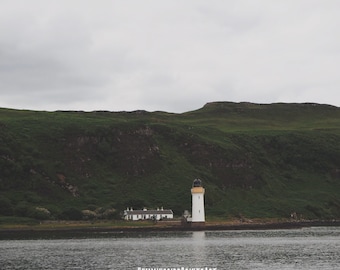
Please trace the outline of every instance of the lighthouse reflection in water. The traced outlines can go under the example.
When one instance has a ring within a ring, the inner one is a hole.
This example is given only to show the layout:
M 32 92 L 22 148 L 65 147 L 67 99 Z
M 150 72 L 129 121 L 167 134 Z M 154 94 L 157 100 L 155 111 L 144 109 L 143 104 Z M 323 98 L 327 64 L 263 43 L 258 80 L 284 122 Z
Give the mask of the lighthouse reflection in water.
M 207 261 L 208 259 L 206 258 L 207 256 L 206 244 L 205 233 L 204 231 L 194 231 L 196 232 L 192 232 L 192 236 L 193 252 L 193 260 L 201 265 L 204 265 Z

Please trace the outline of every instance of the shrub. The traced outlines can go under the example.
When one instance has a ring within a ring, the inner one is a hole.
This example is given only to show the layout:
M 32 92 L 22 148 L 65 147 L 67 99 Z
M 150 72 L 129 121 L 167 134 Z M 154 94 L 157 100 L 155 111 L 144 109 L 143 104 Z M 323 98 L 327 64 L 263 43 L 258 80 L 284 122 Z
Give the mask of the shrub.
M 0 198 L 0 215 L 9 216 L 13 215 L 13 207 L 10 200 L 7 198 L 4 197 Z
M 87 210 L 83 210 L 81 211 L 83 219 L 88 220 L 92 220 L 97 218 L 97 213 L 95 211 Z
M 46 220 L 50 218 L 51 216 L 50 211 L 48 209 L 40 207 L 34 207 L 36 208 L 31 208 L 28 213 L 28 216 L 39 220 Z
M 117 211 L 115 209 L 111 208 L 112 209 L 106 209 L 102 214 L 102 218 L 107 219 L 112 219 L 117 218 Z
M 68 208 L 61 212 L 61 213 L 59 217 L 60 219 L 69 220 L 81 220 L 83 216 L 81 211 L 75 208 Z
M 28 216 L 29 208 L 29 206 L 24 202 L 22 201 L 18 203 L 15 207 L 14 212 L 16 216 L 26 217 Z

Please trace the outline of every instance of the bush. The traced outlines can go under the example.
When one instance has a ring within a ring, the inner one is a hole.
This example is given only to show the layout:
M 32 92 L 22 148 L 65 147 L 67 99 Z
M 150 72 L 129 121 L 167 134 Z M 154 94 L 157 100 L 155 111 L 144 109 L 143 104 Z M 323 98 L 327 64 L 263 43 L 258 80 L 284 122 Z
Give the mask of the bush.
M 28 212 L 28 216 L 39 220 L 46 220 L 50 218 L 51 217 L 50 212 L 48 209 L 40 207 L 34 207 L 36 208 L 31 208 Z
M 83 216 L 81 211 L 75 208 L 68 208 L 61 212 L 61 213 L 59 217 L 60 219 L 69 220 L 81 220 Z
M 97 218 L 97 213 L 95 211 L 89 210 L 82 210 L 81 213 L 82 213 L 83 219 L 88 220 L 92 220 Z
M 8 216 L 12 216 L 14 212 L 13 209 L 13 207 L 10 200 L 7 198 L 4 197 L 0 198 L 0 215 Z
M 116 219 L 117 217 L 120 218 L 118 215 L 119 214 L 115 209 L 111 208 L 112 209 L 106 209 L 102 214 L 102 218 L 107 219 Z
M 18 203 L 15 207 L 14 212 L 16 216 L 25 217 L 29 216 L 28 215 L 29 210 L 29 206 L 24 202 L 22 201 Z

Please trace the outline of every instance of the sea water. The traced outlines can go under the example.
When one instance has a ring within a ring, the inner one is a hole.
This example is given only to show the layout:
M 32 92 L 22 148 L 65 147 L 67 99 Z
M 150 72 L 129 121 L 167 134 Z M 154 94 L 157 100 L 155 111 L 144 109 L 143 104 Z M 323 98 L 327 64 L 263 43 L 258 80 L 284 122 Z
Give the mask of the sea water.
M 0 240 L 0 269 L 98 269 L 132 269 L 136 270 L 149 269 L 269 269 L 319 269 L 340 269 L 340 227 L 313 227 L 308 228 L 289 230 L 265 230 L 231 231 L 164 232 L 131 232 L 127 233 L 119 232 L 95 233 L 73 237 L 58 237 L 58 239 L 52 235 L 45 235 L 39 239 Z

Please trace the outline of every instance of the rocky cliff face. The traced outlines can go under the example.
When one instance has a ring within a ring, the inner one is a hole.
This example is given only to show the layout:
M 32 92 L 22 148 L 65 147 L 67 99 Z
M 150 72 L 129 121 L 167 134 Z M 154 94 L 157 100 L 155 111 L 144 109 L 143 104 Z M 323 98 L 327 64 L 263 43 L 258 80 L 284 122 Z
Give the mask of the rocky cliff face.
M 151 172 L 157 168 L 158 161 L 160 154 L 160 149 L 153 137 L 154 131 L 148 127 L 139 127 L 139 128 L 126 130 L 117 128 L 111 129 L 102 134 L 94 134 L 90 136 L 78 135 L 68 138 L 64 145 L 64 151 L 65 155 L 69 160 L 74 169 L 84 177 L 91 177 L 91 162 L 105 162 L 114 170 L 127 176 L 142 176 Z

